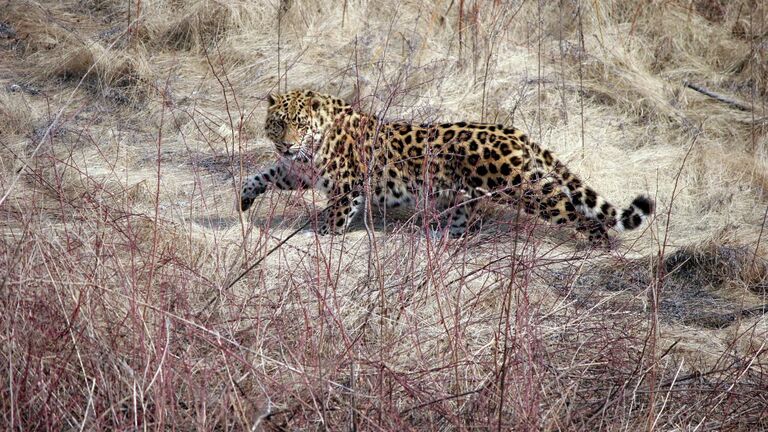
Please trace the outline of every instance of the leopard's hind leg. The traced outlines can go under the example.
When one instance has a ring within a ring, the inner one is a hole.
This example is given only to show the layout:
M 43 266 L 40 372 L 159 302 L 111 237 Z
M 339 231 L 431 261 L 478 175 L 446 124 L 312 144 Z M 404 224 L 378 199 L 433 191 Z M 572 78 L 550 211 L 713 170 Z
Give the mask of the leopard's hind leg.
M 606 226 L 599 220 L 587 217 L 574 205 L 570 196 L 564 189 L 559 178 L 551 173 L 543 176 L 535 173 L 526 176 L 526 181 L 516 176 L 508 188 L 492 193 L 494 201 L 520 207 L 527 213 L 552 224 L 571 227 L 586 235 L 593 244 L 610 244 Z
M 466 232 L 477 207 L 478 199 L 476 192 L 469 194 L 462 192 L 456 192 L 452 190 L 443 190 L 438 195 L 438 207 L 442 210 L 447 212 L 447 220 L 449 224 L 449 233 L 451 237 L 456 238 L 462 237 Z

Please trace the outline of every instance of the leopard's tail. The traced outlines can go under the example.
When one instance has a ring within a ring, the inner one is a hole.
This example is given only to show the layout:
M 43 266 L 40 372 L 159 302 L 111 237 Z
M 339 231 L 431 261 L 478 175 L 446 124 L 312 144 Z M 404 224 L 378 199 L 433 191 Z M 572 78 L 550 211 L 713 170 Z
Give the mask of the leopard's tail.
M 618 231 L 627 231 L 635 229 L 642 225 L 655 211 L 655 204 L 652 198 L 642 194 L 635 197 L 628 207 L 622 210 L 620 214 L 616 208 L 591 188 L 585 185 L 573 174 L 567 172 L 564 176 L 565 184 L 564 191 L 570 198 L 577 211 L 587 218 L 598 221 L 607 228 L 612 228 Z
M 632 230 L 642 225 L 655 210 L 655 203 L 649 196 L 641 194 L 635 197 L 629 207 L 625 208 L 617 219 L 615 227 L 616 231 L 625 231 Z

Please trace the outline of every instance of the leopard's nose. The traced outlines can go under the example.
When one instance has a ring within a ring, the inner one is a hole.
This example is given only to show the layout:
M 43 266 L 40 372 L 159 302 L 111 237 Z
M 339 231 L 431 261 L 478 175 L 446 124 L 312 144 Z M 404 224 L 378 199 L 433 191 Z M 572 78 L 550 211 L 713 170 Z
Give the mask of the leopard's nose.
M 275 143 L 276 148 L 280 153 L 284 154 L 288 153 L 288 152 L 292 145 L 288 142 L 280 140 L 276 140 Z
M 279 148 L 279 151 L 285 156 L 291 156 L 296 152 L 292 152 L 293 144 L 288 142 L 282 142 L 282 144 Z

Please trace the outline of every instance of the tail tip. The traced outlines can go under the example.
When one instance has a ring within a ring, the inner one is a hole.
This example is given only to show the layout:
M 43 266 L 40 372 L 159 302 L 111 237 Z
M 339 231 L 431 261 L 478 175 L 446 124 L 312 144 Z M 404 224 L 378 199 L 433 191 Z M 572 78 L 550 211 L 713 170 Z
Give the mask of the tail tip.
M 630 206 L 623 211 L 617 225 L 617 230 L 621 231 L 632 230 L 640 226 L 655 210 L 655 203 L 648 195 L 638 195 L 632 202 Z
M 645 195 L 639 195 L 632 201 L 631 205 L 635 207 L 643 213 L 643 215 L 647 216 L 655 212 L 655 202 L 649 196 Z

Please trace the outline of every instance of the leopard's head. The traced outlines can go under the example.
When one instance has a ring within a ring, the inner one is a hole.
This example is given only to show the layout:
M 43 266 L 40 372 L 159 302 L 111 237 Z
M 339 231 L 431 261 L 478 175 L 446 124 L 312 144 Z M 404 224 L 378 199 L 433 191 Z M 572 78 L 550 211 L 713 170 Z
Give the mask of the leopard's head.
M 265 129 L 268 138 L 273 141 L 277 150 L 283 155 L 294 155 L 297 151 L 312 155 L 320 143 L 327 126 L 332 120 L 338 107 L 345 105 L 341 99 L 307 90 L 296 90 L 285 94 L 270 94 L 268 98 L 269 105 L 266 118 Z

